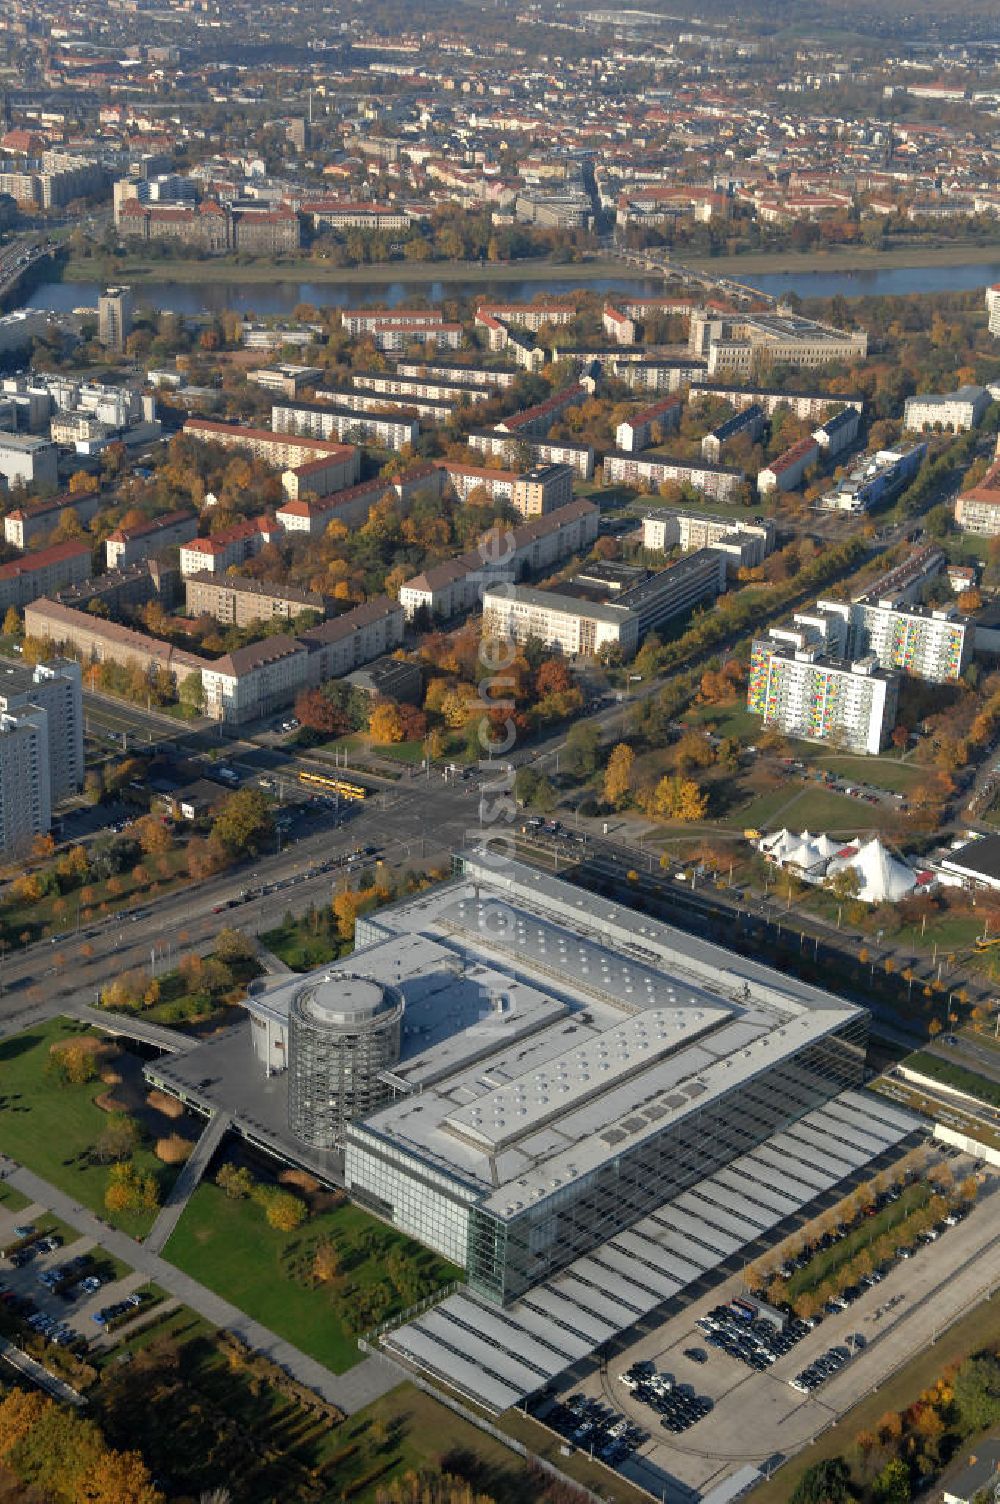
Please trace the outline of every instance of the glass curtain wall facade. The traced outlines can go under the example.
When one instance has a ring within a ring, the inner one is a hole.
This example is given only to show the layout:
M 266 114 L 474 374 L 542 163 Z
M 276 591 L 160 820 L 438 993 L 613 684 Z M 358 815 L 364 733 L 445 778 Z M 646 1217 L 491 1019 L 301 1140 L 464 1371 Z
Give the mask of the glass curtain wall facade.
M 863 1084 L 868 1015 L 863 1015 L 746 1082 L 710 1100 L 681 1119 L 550 1194 L 514 1217 L 501 1217 L 481 1206 L 473 1206 L 469 1218 L 467 1269 L 470 1287 L 489 1300 L 505 1305 L 677 1195 L 844 1090 Z
M 371 1113 L 387 1101 L 392 1093 L 380 1076 L 399 1061 L 403 1001 L 396 989 L 339 974 L 318 988 L 305 988 L 294 997 L 289 1007 L 288 1041 L 289 1045 L 288 1120 L 292 1132 L 303 1142 L 316 1148 L 331 1149 L 342 1145 L 348 1123 Z M 364 1005 L 351 1007 L 352 995 L 364 988 Z M 338 989 L 345 993 L 345 1005 L 339 1008 Z

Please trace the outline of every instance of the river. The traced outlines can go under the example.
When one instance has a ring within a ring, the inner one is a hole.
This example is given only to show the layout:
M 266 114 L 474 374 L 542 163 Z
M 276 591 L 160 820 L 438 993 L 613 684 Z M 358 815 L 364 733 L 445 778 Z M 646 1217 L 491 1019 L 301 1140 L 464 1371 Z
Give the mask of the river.
M 417 297 L 437 300 L 480 296 L 529 301 L 540 294 L 555 295 L 585 289 L 600 293 L 656 293 L 663 287 L 659 279 L 627 276 L 588 280 L 555 275 L 545 280 L 494 280 L 411 282 L 404 279 L 388 283 L 283 281 L 241 284 L 238 279 L 200 284 L 159 281 L 137 284 L 136 297 L 138 303 L 183 314 L 232 310 L 245 314 L 288 316 L 299 303 L 344 307 L 379 301 L 395 307 Z M 776 296 L 793 292 L 803 297 L 898 295 L 974 289 L 1000 280 L 1000 260 L 949 266 L 872 269 L 854 272 L 826 271 L 745 275 L 747 283 Z M 99 286 L 95 283 L 46 281 L 33 288 L 27 305 L 65 312 L 79 306 L 96 307 Z

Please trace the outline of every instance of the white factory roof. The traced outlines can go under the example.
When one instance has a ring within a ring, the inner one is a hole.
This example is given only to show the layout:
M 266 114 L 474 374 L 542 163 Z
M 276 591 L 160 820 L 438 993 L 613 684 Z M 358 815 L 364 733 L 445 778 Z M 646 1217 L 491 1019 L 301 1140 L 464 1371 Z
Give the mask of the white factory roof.
M 349 1131 L 356 1142 L 379 1142 L 414 1157 L 500 1217 L 511 1217 L 715 1097 L 772 1068 L 775 1062 L 839 1027 L 859 1011 L 830 994 L 516 863 L 505 864 L 501 881 L 475 859 L 466 859 L 465 878 L 364 919 L 348 969 L 399 987 L 405 1000 L 401 1061 L 392 1073 L 397 1099 Z M 278 1008 L 301 981 L 296 980 L 249 1004 L 252 1010 Z

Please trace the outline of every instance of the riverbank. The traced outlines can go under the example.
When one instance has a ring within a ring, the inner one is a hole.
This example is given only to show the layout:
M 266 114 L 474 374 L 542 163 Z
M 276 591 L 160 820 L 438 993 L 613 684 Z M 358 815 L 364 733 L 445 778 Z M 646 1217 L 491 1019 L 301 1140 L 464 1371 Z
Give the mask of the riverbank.
M 645 281 L 646 275 L 613 258 L 564 263 L 546 260 L 499 263 L 472 261 L 409 262 L 397 261 L 345 268 L 303 258 L 261 258 L 244 264 L 225 257 L 208 260 L 151 259 L 140 257 L 127 257 L 114 260 L 114 278 L 131 284 L 156 283 L 214 284 L 221 283 L 260 284 L 284 283 L 382 285 L 395 283 L 516 282 L 589 281 L 610 279 Z M 62 280 L 87 283 L 103 281 L 108 268 L 100 258 L 70 258 L 62 265 Z
M 754 274 L 777 275 L 805 275 L 829 273 L 869 273 L 881 271 L 965 266 L 1000 258 L 1000 239 L 986 241 L 964 241 L 941 246 L 900 246 L 881 251 L 865 247 L 844 247 L 826 250 L 818 249 L 807 252 L 781 251 L 722 257 L 690 257 L 685 260 L 693 268 L 740 280 L 752 278 Z

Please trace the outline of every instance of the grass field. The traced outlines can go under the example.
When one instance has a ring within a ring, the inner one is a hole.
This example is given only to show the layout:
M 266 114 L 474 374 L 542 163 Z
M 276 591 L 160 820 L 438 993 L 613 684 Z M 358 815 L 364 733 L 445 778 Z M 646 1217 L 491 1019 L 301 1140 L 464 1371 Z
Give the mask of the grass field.
M 850 1263 L 863 1248 L 869 1247 L 927 1201 L 931 1193 L 926 1183 L 919 1183 L 907 1187 L 896 1202 L 891 1202 L 871 1218 L 867 1218 L 838 1242 L 826 1249 L 822 1249 L 801 1269 L 796 1271 L 788 1281 L 788 1299 L 793 1302 L 801 1294 L 815 1290 L 840 1268 Z
M 995 1348 L 1000 1341 L 1000 1295 L 994 1295 L 950 1327 L 931 1347 L 924 1350 L 849 1411 L 814 1443 L 803 1450 L 769 1480 L 760 1484 L 745 1498 L 749 1504 L 787 1504 L 804 1472 L 819 1461 L 851 1453 L 853 1439 L 861 1430 L 877 1430 L 877 1422 L 886 1412 L 903 1410 L 950 1365 L 975 1352 Z
M 3 1096 L 0 1101 L 0 1139 L 5 1153 L 106 1219 L 112 1225 L 134 1237 L 145 1235 L 157 1215 L 153 1210 L 113 1214 L 104 1209 L 104 1194 L 108 1179 L 108 1167 L 89 1162 L 89 1155 L 108 1118 L 94 1100 L 107 1088 L 99 1080 L 81 1085 L 62 1085 L 46 1072 L 52 1045 L 82 1034 L 96 1034 L 67 1019 L 57 1019 L 0 1042 L 0 1071 L 3 1081 Z M 161 1199 L 177 1171 L 162 1164 L 148 1148 L 140 1146 L 133 1155 L 136 1168 L 143 1174 L 152 1173 L 160 1185 Z
M 934 1080 L 950 1086 L 995 1107 L 1000 1107 L 1000 1084 L 959 1064 L 948 1061 L 929 1051 L 917 1051 L 905 1059 L 901 1064 Z
M 0 1181 L 0 1209 L 12 1213 L 16 1213 L 21 1211 L 30 1204 L 29 1198 L 12 1186 Z
M 882 251 L 861 246 L 826 250 L 817 249 L 804 252 L 785 250 L 754 252 L 728 257 L 685 257 L 691 266 L 709 269 L 716 275 L 749 276 L 755 273 L 768 274 L 784 274 L 879 270 L 959 266 L 1000 256 L 1000 240 L 967 240 L 936 246 L 898 246 Z M 864 293 L 864 288 L 858 288 L 859 295 Z
M 842 778 L 854 779 L 876 788 L 907 794 L 926 777 L 926 771 L 915 765 L 904 763 L 896 759 L 885 757 L 817 756 L 814 765 Z
M 260 937 L 262 943 L 294 971 L 303 972 L 337 959 L 343 948 L 343 943 L 329 932 L 325 926 L 316 934 L 309 933 L 306 919 L 284 920 L 278 927 L 262 933 Z
M 334 1299 L 323 1287 L 308 1288 L 289 1276 L 288 1260 L 307 1243 L 323 1238 L 334 1244 L 356 1290 L 378 1283 L 386 1256 L 399 1255 L 416 1263 L 441 1286 L 458 1277 L 458 1270 L 349 1203 L 315 1216 L 293 1233 L 280 1232 L 267 1225 L 263 1210 L 252 1201 L 231 1199 L 213 1182 L 203 1182 L 196 1190 L 164 1252 L 167 1259 L 338 1374 L 358 1363 L 362 1354 L 341 1321 Z
M 786 826 L 797 830 L 830 831 L 840 834 L 850 834 L 879 827 L 882 822 L 877 807 L 834 793 L 813 785 L 804 786 L 792 784 L 764 792 L 752 798 L 749 804 L 733 811 L 721 821 L 732 827 L 751 828 L 764 830 Z
M 408 262 L 403 260 L 343 268 L 305 258 L 259 258 L 238 264 L 232 257 L 203 260 L 164 259 L 113 257 L 115 275 L 140 285 L 147 282 L 271 284 L 277 282 L 335 284 L 383 285 L 397 282 L 422 283 L 467 281 L 484 283 L 507 282 L 591 281 L 597 279 L 646 280 L 644 274 L 615 259 L 599 259 L 564 264 L 542 259 L 500 263 L 469 261 Z M 72 282 L 100 281 L 110 258 L 71 258 L 63 265 L 63 279 Z

